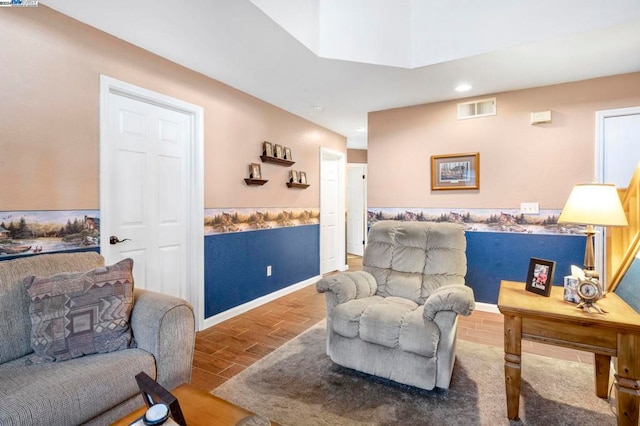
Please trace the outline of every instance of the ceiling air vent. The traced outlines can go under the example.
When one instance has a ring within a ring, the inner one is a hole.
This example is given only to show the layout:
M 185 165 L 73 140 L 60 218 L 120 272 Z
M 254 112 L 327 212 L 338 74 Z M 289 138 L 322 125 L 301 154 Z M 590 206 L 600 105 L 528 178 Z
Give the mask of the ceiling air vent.
M 496 98 L 485 99 L 461 103 L 457 104 L 457 117 L 459 120 L 464 119 L 475 118 L 496 115 Z

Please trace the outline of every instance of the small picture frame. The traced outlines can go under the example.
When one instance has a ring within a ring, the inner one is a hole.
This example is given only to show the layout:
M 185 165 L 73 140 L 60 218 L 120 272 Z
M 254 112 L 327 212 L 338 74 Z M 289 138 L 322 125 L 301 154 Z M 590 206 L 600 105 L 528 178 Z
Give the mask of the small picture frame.
M 273 157 L 274 155 L 273 144 L 267 141 L 264 141 L 263 144 L 263 155 L 267 156 L 268 157 Z
M 303 184 L 307 184 L 307 181 L 306 172 L 300 171 L 299 174 L 299 183 Z
M 568 302 L 574 303 L 578 303 L 581 301 L 577 291 L 579 280 L 577 277 L 571 276 L 564 276 L 564 300 Z
M 292 156 L 291 149 L 287 147 L 284 147 L 284 159 L 289 160 L 287 161 L 292 161 Z
M 250 178 L 258 180 L 262 179 L 261 170 L 261 165 L 258 163 L 251 163 L 249 167 L 250 171 Z
M 274 147 L 274 157 L 282 159 L 283 157 L 283 148 L 281 145 L 277 144 L 275 144 Z
M 291 170 L 290 173 L 290 182 L 293 183 L 298 183 L 299 181 L 298 172 L 295 170 Z
M 431 156 L 431 190 L 474 190 L 480 188 L 480 175 L 479 152 L 472 153 L 437 155 Z
M 169 409 L 170 417 L 179 425 L 186 426 L 186 422 L 183 416 L 178 400 L 170 392 L 155 381 L 144 372 L 139 372 L 135 377 L 139 389 L 145 403 L 149 407 L 155 404 L 162 403 L 166 405 Z
M 525 290 L 548 297 L 550 296 L 552 285 L 553 287 L 553 278 L 555 267 L 555 262 L 536 258 L 531 258 L 530 261 Z

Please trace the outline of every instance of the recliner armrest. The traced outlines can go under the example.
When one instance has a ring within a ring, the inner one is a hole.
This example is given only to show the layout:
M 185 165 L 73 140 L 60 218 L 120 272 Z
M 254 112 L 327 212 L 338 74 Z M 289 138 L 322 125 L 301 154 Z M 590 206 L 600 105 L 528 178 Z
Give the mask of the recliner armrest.
M 465 285 L 448 285 L 436 289 L 426 300 L 424 306 L 424 315 L 428 320 L 433 320 L 438 312 L 443 311 L 453 311 L 460 315 L 467 316 L 475 309 L 475 303 L 473 291 L 471 288 Z
M 155 359 L 157 374 L 156 381 L 168 389 L 172 389 L 181 384 L 190 382 L 195 342 L 195 322 L 193 310 L 190 304 L 183 299 L 137 288 L 134 292 L 135 299 L 131 317 L 131 325 L 134 337 L 138 347 L 152 353 Z
M 358 271 L 354 272 L 345 272 L 328 276 L 322 279 L 316 283 L 316 288 L 319 293 L 323 293 L 329 291 L 335 294 L 339 303 L 344 303 L 350 300 L 372 296 L 377 292 L 377 283 L 373 275 L 365 271 Z

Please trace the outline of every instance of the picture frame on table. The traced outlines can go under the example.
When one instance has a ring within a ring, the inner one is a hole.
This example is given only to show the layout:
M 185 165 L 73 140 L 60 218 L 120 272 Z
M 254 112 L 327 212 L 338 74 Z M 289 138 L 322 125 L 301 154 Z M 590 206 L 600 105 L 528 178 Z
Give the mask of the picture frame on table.
M 472 190 L 480 188 L 480 173 L 479 152 L 473 153 L 449 154 L 431 156 L 431 190 Z
M 258 180 L 262 179 L 261 170 L 261 165 L 258 163 L 251 163 L 249 167 L 250 169 L 250 178 Z
M 290 148 L 286 147 L 284 147 L 284 159 L 289 160 L 287 161 L 292 161 L 292 153 Z
M 273 157 L 274 155 L 273 145 L 271 142 L 265 141 L 263 143 L 263 155 L 267 156 L 268 157 Z
M 307 185 L 307 181 L 306 172 L 300 171 L 299 174 L 299 183 Z
M 290 173 L 290 178 L 289 182 L 294 183 L 296 183 L 300 182 L 297 180 L 299 179 L 298 175 L 298 171 L 294 170 L 291 170 Z
M 564 300 L 568 302 L 575 303 L 580 303 L 580 298 L 577 290 L 579 282 L 579 278 L 572 276 L 564 276 Z
M 275 144 L 274 147 L 274 157 L 278 158 L 283 159 L 283 148 L 281 145 L 277 144 Z
M 169 414 L 175 423 L 182 426 L 187 426 L 177 398 L 173 395 L 144 372 L 139 372 L 135 377 L 139 389 L 145 403 L 149 408 L 154 405 L 159 404 L 163 404 L 167 406 L 169 410 Z
M 553 277 L 556 263 L 553 261 L 535 258 L 531 258 L 530 261 L 525 288 L 528 291 L 548 297 L 550 296 L 552 285 L 553 287 Z

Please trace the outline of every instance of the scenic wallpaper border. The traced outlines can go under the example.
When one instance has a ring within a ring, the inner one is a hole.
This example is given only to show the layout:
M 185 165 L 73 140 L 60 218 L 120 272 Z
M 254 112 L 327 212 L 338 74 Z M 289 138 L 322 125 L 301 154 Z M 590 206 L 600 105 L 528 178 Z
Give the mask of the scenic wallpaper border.
M 542 210 L 536 215 L 527 215 L 521 214 L 519 209 L 444 209 L 422 208 L 368 208 L 368 226 L 381 220 L 422 221 L 458 223 L 464 226 L 466 231 L 483 232 L 498 232 L 536 234 L 581 234 L 584 230 L 584 226 L 568 224 L 558 224 L 557 220 L 562 210 Z
M 100 225 L 99 210 L 66 210 L 64 211 L 0 211 L 0 259 L 32 254 L 75 250 L 89 248 L 100 248 Z M 380 220 L 424 221 L 459 223 L 464 226 L 467 231 L 478 232 L 498 232 L 536 234 L 582 234 L 584 226 L 556 223 L 561 210 L 541 210 L 539 215 L 525 215 L 520 213 L 519 209 L 443 209 L 421 208 L 368 208 L 368 225 Z M 243 208 L 205 209 L 204 230 L 205 236 L 229 233 L 319 224 L 320 210 L 317 206 L 313 208 Z
M 71 211 L 0 211 L 0 260 L 4 257 L 53 252 L 99 247 L 100 243 L 100 222 L 98 210 L 75 210 Z
M 228 209 L 205 209 L 205 236 L 235 232 L 240 232 L 287 227 L 319 224 L 320 211 L 319 208 L 230 208 Z

